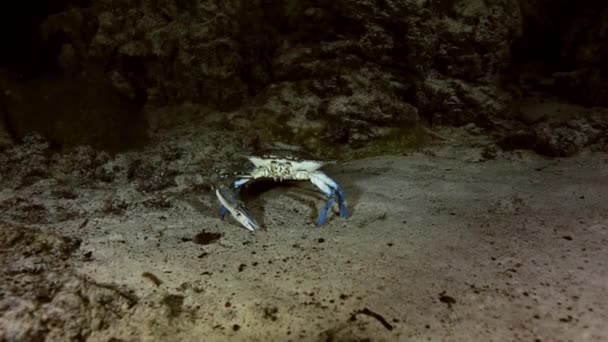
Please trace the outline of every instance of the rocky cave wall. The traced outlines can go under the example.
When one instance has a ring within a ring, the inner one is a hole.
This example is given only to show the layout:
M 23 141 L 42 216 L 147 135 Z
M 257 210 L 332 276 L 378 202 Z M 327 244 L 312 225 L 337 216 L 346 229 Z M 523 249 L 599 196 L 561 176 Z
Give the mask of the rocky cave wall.
M 144 120 L 140 109 L 192 102 L 228 111 L 240 109 L 265 139 L 275 139 L 307 145 L 339 143 L 362 146 L 374 139 L 413 128 L 421 119 L 432 123 L 460 125 L 473 122 L 490 129 L 495 120 L 512 118 L 511 101 L 529 95 L 555 95 L 579 104 L 608 106 L 608 67 L 602 61 L 608 60 L 608 7 L 602 1 L 500 0 L 410 0 L 394 1 L 342 0 L 329 2 L 309 0 L 208 0 L 123 0 L 64 1 L 39 13 L 21 27 L 28 43 L 15 44 L 24 56 L 36 51 L 31 46 L 38 43 L 46 52 L 21 64 L 3 61 L 0 83 L 5 90 L 1 105 L 12 132 L 20 136 L 37 120 L 43 131 L 49 122 L 30 118 L 49 105 L 49 92 L 54 104 L 62 104 L 53 120 L 61 121 L 86 112 L 99 129 L 101 123 Z M 129 126 L 121 124 L 105 128 L 122 139 L 133 134 L 115 128 Z M 46 135 L 64 136 L 71 128 L 53 128 Z M 83 98 L 73 109 L 72 98 Z M 112 120 L 99 119 L 111 115 Z

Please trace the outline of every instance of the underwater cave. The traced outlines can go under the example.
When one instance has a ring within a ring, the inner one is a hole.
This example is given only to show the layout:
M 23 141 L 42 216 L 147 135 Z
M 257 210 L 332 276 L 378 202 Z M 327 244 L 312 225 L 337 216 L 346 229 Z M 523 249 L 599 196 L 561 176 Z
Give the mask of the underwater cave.
M 608 338 L 608 285 L 606 236 L 608 219 L 608 4 L 604 1 L 526 0 L 338 0 L 331 2 L 312 0 L 65 0 L 7 4 L 0 14 L 0 305 L 0 341 L 276 341 L 543 340 L 600 341 Z

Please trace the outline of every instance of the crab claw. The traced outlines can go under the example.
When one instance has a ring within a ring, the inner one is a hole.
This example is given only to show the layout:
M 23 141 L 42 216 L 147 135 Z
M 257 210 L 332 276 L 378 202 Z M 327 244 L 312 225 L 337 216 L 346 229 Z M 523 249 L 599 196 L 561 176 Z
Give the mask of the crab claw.
M 227 211 L 242 225 L 248 230 L 253 231 L 259 228 L 258 224 L 248 212 L 238 197 L 237 193 L 229 187 L 225 186 L 222 186 L 216 189 L 216 195 L 223 207 L 220 210 L 221 217 L 223 218 Z
M 321 226 L 325 223 L 328 213 L 333 206 L 336 200 L 338 203 L 341 217 L 348 217 L 348 212 L 345 201 L 345 196 L 344 191 L 339 184 L 320 171 L 316 171 L 310 175 L 311 182 L 321 190 L 328 198 L 326 205 L 322 209 L 317 220 L 317 226 Z

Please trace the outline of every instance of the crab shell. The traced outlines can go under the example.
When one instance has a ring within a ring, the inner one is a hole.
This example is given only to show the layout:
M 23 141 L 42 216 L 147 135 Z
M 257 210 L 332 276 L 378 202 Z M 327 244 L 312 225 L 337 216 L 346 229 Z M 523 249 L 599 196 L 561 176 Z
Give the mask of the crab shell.
M 248 160 L 257 168 L 263 168 L 270 169 L 272 164 L 290 164 L 292 169 L 296 170 L 305 171 L 311 173 L 319 169 L 324 165 L 334 163 L 334 161 L 324 161 L 311 155 L 301 151 L 283 150 L 267 150 L 257 155 L 247 156 Z

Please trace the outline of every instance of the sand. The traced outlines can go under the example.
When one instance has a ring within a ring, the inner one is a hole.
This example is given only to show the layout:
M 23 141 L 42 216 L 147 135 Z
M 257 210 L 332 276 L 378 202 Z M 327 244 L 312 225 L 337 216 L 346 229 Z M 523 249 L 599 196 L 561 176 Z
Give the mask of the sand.
M 125 171 L 110 182 L 72 188 L 75 199 L 57 199 L 50 194 L 59 184 L 51 178 L 23 188 L 3 188 L 0 200 L 32 196 L 46 207 L 69 207 L 79 214 L 68 219 L 26 224 L 34 228 L 82 240 L 68 262 L 71 271 L 97 284 L 106 284 L 130 291 L 138 300 L 118 318 L 88 332 L 88 341 L 586 341 L 608 340 L 608 154 L 585 152 L 571 158 L 549 159 L 524 151 L 501 153 L 493 159 L 482 159 L 482 148 L 450 141 L 416 151 L 338 163 L 324 170 L 344 187 L 351 216 L 340 219 L 335 208 L 325 227 L 316 228 L 313 221 L 325 201 L 310 183 L 266 185 L 251 188 L 244 200 L 264 228 L 251 234 L 231 218 L 219 219 L 217 201 L 206 183 L 209 175 L 238 157 L 236 152 L 204 132 L 176 128 L 162 133 L 147 151 L 123 154 L 109 160 L 107 168 L 137 157 L 177 173 L 166 172 L 175 182 L 159 190 L 141 191 L 143 179 L 130 180 Z M 169 145 L 181 149 L 176 158 L 157 158 Z M 20 223 L 16 216 L 3 215 L 6 222 Z M 5 316 L 0 325 L 16 323 Z

